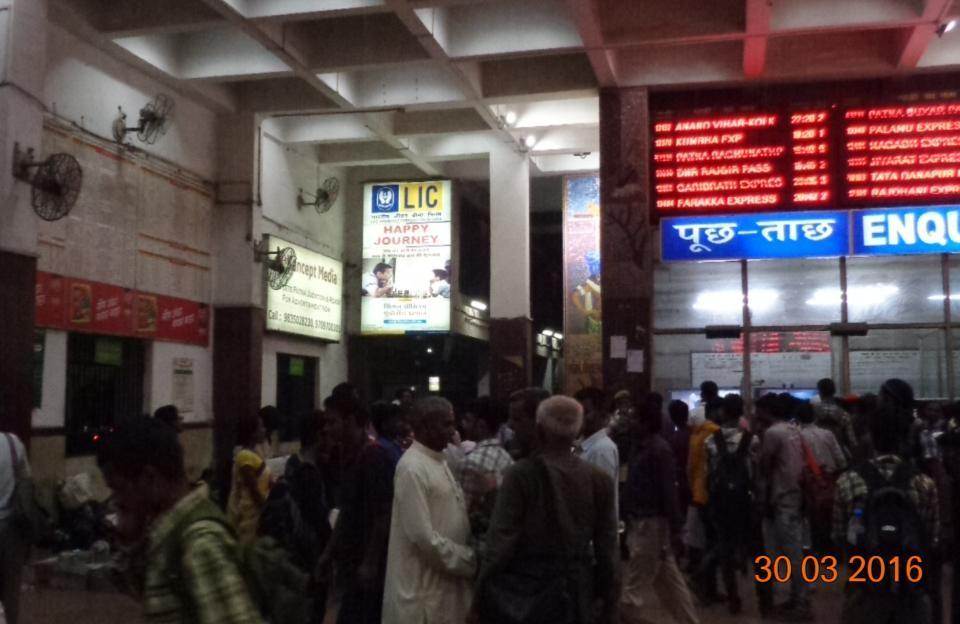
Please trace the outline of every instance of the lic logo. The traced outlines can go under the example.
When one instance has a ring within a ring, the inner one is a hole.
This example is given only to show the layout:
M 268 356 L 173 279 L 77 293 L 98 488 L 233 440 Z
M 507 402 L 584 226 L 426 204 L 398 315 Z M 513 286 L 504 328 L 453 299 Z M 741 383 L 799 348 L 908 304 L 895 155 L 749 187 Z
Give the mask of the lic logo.
M 373 213 L 383 213 L 396 212 L 398 208 L 397 202 L 398 196 L 398 189 L 396 185 L 378 185 L 373 187 L 373 194 L 374 202 Z

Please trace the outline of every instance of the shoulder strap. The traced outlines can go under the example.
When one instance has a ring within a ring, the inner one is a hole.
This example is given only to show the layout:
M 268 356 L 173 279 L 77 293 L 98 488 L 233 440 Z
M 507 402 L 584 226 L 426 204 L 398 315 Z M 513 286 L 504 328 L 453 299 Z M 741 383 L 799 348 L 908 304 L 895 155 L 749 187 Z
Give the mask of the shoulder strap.
M 718 455 L 721 457 L 727 456 L 728 452 L 725 439 L 722 432 L 722 429 L 719 429 L 713 433 L 711 437 L 712 437 L 717 448 Z
M 854 470 L 863 479 L 867 486 L 869 492 L 884 486 L 886 481 L 875 465 L 870 461 L 865 461 Z
M 743 433 L 736 452 L 739 457 L 743 457 L 748 454 L 753 435 L 752 432 L 746 431 Z
M 798 433 L 804 455 L 806 466 L 815 477 L 819 478 L 823 475 L 821 469 L 803 435 L 801 429 Z
M 12 471 L 14 475 L 16 479 L 20 461 L 12 435 L 8 433 L 4 433 L 10 452 Z
M 559 519 L 559 507 L 557 503 L 557 498 L 558 494 L 550 477 L 549 469 L 542 457 L 538 456 L 533 460 L 537 467 L 546 497 L 546 505 L 548 517 Z M 561 536 L 562 552 L 564 559 L 568 559 L 570 554 L 570 546 L 564 538 L 562 532 L 557 532 Z

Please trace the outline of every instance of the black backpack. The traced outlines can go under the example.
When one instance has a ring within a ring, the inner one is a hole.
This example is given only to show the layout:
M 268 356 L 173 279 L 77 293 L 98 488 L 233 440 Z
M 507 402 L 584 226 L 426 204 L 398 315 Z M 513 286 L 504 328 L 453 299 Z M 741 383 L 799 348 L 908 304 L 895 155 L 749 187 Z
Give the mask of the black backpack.
M 289 555 L 294 564 L 308 572 L 312 572 L 323 545 L 323 537 L 318 529 L 307 522 L 302 512 L 302 502 L 308 493 L 303 491 L 301 475 L 303 471 L 313 468 L 294 455 L 287 462 L 283 476 L 272 487 L 261 513 L 258 528 L 258 535 L 275 539 Z
M 927 538 L 919 512 L 910 494 L 911 484 L 917 473 L 908 462 L 900 463 L 888 481 L 872 462 L 866 462 L 855 469 L 866 484 L 868 493 L 864 502 L 863 513 L 864 530 L 858 537 L 855 549 L 865 556 L 878 555 L 887 558 L 894 556 L 905 558 L 915 555 L 922 555 L 927 544 Z
M 717 449 L 718 457 L 715 467 L 710 470 L 708 481 L 708 508 L 712 519 L 719 529 L 726 530 L 742 526 L 752 505 L 752 484 L 750 475 L 748 454 L 753 433 L 744 432 L 735 452 L 730 453 L 721 429 L 712 434 Z

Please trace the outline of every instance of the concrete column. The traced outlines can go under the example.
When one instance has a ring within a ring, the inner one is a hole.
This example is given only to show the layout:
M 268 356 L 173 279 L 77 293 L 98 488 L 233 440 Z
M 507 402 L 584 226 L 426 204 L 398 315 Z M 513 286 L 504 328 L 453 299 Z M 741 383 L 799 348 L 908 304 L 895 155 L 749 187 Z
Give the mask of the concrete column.
M 257 417 L 261 402 L 263 332 L 265 328 L 263 304 L 263 266 L 254 261 L 253 243 L 261 238 L 261 211 L 258 198 L 260 177 L 257 120 L 252 113 L 222 116 L 218 121 L 218 174 L 214 240 L 216 259 L 216 278 L 214 290 L 213 367 L 214 455 L 216 477 L 225 502 L 229 488 L 232 453 L 240 423 Z
M 33 350 L 37 248 L 37 218 L 31 206 L 31 186 L 12 177 L 12 162 L 15 142 L 21 149 L 34 148 L 36 160 L 48 156 L 41 152 L 43 117 L 42 93 L 46 64 L 46 0 L 0 0 L 0 291 L 3 295 L 0 299 L 0 430 L 15 432 L 28 444 L 31 429 Z
M 650 206 L 648 198 L 648 92 L 644 89 L 607 89 L 601 91 L 600 104 L 601 249 L 603 277 L 602 302 L 604 387 L 611 392 L 623 389 L 630 390 L 635 399 L 650 390 L 652 353 L 651 319 L 656 228 L 650 221 Z M 644 372 L 628 372 L 625 359 L 610 359 L 610 336 L 627 336 L 628 349 L 644 351 Z
M 528 154 L 515 151 L 514 146 L 506 144 L 490 152 L 491 278 L 491 295 L 490 308 L 491 394 L 504 399 L 513 391 L 531 385 L 532 361 L 530 286 L 530 191 Z

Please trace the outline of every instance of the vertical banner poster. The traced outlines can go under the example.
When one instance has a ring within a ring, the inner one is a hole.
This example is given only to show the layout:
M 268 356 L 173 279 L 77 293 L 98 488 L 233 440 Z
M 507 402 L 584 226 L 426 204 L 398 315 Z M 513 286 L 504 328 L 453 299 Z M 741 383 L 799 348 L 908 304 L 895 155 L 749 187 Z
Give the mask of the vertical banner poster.
M 173 363 L 173 380 L 172 385 L 173 403 L 177 406 L 178 410 L 181 414 L 191 414 L 194 410 L 194 393 L 193 362 L 193 358 L 174 358 Z
M 563 239 L 564 255 L 564 393 L 571 394 L 583 387 L 602 384 L 601 270 L 600 251 L 600 205 L 599 176 L 568 177 L 564 179 Z
M 361 333 L 366 334 L 396 334 L 414 331 L 450 331 L 450 300 L 452 279 L 451 252 L 451 181 L 368 183 L 364 188 L 364 213 L 361 318 Z

